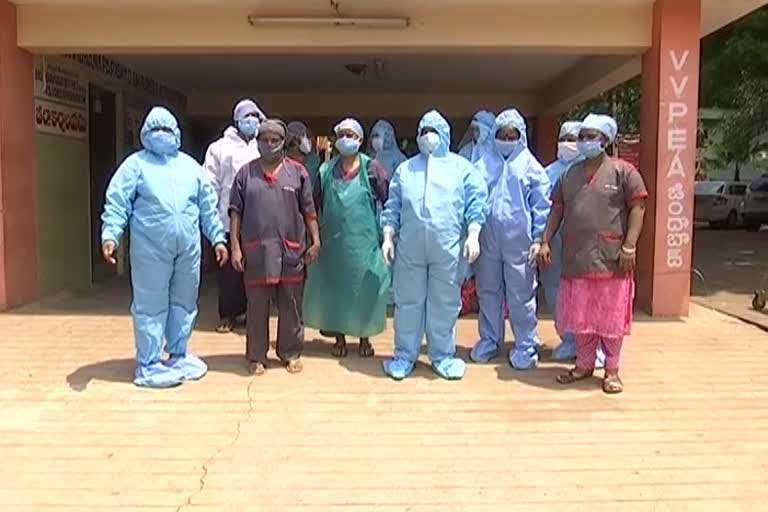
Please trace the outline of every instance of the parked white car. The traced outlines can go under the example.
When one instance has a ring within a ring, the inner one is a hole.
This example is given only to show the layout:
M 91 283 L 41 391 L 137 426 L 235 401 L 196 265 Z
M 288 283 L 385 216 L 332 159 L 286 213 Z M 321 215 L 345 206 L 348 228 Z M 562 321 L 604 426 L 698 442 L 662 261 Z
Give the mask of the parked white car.
M 752 182 L 749 187 L 742 206 L 741 213 L 746 230 L 755 232 L 759 231 L 763 224 L 768 224 L 768 174 L 765 174 Z
M 748 188 L 747 184 L 737 182 L 721 181 L 701 181 L 695 183 L 695 196 L 694 217 L 697 222 L 707 222 L 712 228 L 735 228 L 741 220 L 740 213 L 745 196 Z

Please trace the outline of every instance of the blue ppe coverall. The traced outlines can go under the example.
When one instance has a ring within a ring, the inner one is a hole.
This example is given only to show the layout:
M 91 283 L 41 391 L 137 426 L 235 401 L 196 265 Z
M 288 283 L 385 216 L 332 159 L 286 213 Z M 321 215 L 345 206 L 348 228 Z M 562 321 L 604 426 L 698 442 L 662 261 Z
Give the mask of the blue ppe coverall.
M 476 127 L 479 132 L 477 140 L 472 139 L 460 148 L 459 154 L 467 159 L 474 164 L 480 160 L 486 152 L 493 149 L 494 145 L 494 128 L 496 117 L 492 112 L 483 110 L 477 112 L 474 116 L 469 129 L 470 133 Z
M 463 256 L 463 243 L 468 225 L 484 223 L 488 188 L 467 160 L 449 151 L 450 125 L 438 111 L 430 111 L 420 120 L 419 133 L 425 128 L 433 128 L 439 135 L 439 145 L 431 155 L 420 154 L 404 162 L 396 171 L 390 186 L 389 197 L 382 216 L 382 228 L 395 230 L 397 237 L 393 275 L 395 307 L 394 329 L 395 335 L 394 358 L 383 362 L 384 373 L 399 381 L 410 374 L 418 358 L 423 337 L 426 332 L 428 355 L 435 373 L 446 379 L 461 379 L 466 371 L 465 361 L 455 357 L 455 329 L 460 309 L 460 275 L 462 263 L 466 266 L 466 260 Z
M 393 125 L 387 121 L 382 119 L 377 121 L 373 126 L 368 143 L 367 154 L 378 161 L 387 172 L 387 177 L 390 181 L 395 170 L 407 159 L 398 146 L 395 131 Z M 372 146 L 372 140 L 377 137 L 381 137 L 383 144 L 382 150 L 377 153 Z
M 202 167 L 192 158 L 179 150 L 181 135 L 176 118 L 166 108 L 156 107 L 149 112 L 141 130 L 141 141 L 144 149 L 131 155 L 119 166 L 108 187 L 102 221 L 102 242 L 119 242 L 127 225 L 130 229 L 130 253 L 133 300 L 131 310 L 133 318 L 137 361 L 134 383 L 139 386 L 156 387 L 171 387 L 183 381 L 201 378 L 208 371 L 205 362 L 187 352 L 187 346 L 198 312 L 197 304 L 200 279 L 201 251 L 200 226 L 214 246 L 225 243 L 225 235 L 217 209 L 217 197 Z M 163 338 L 170 358 L 161 363 Z
M 387 172 L 387 178 L 390 182 L 395 171 L 407 158 L 402 152 L 398 146 L 396 135 L 393 125 L 388 121 L 381 119 L 376 122 L 373 127 L 371 132 L 371 136 L 368 140 L 368 146 L 367 151 L 368 155 L 377 160 Z M 372 141 L 376 136 L 381 137 L 383 143 L 382 150 L 377 153 L 373 147 Z M 377 216 L 379 223 L 383 206 L 378 201 L 376 204 Z M 394 295 L 390 288 L 388 303 L 389 305 L 394 304 Z
M 552 257 L 552 263 L 550 267 L 540 269 L 539 277 L 545 293 L 545 298 L 553 315 L 557 316 L 558 299 L 562 269 L 562 254 L 563 248 L 562 237 L 559 230 L 550 242 Z M 583 157 L 568 160 L 558 153 L 558 159 L 545 168 L 551 185 L 550 194 L 561 177 L 570 167 L 581 162 Z M 562 336 L 561 342 L 553 351 L 552 358 L 557 361 L 574 360 L 577 354 L 575 337 L 572 333 Z M 558 138 L 562 139 L 568 135 L 578 137 L 583 123 L 576 121 L 563 122 Z M 598 346 L 596 360 L 596 367 L 601 368 L 604 364 L 605 357 L 602 349 Z
M 515 109 L 502 112 L 497 118 L 494 129 L 494 138 L 500 129 L 510 125 L 520 132 L 520 141 L 506 159 L 497 147 L 486 153 L 476 166 L 477 171 L 485 180 L 489 188 L 488 219 L 480 235 L 481 254 L 474 269 L 480 309 L 479 322 L 480 339 L 471 351 L 471 360 L 485 363 L 499 355 L 505 341 L 504 304 L 506 300 L 516 344 L 509 356 L 512 367 L 519 369 L 531 369 L 538 363 L 537 305 L 536 298 L 537 272 L 529 263 L 529 251 L 534 241 L 540 239 L 544 232 L 551 204 L 549 196 L 550 182 L 542 166 L 528 149 L 525 120 Z

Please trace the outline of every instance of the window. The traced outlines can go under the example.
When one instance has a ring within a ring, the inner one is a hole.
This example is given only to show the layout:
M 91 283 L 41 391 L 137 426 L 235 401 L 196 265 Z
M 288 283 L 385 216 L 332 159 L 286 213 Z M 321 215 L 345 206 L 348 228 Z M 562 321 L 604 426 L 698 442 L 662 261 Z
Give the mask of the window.
M 745 185 L 732 185 L 730 186 L 729 187 L 729 195 L 742 196 L 746 194 L 747 186 Z
M 725 186 L 722 182 L 703 181 L 695 183 L 695 195 L 710 195 L 721 194 L 724 192 Z

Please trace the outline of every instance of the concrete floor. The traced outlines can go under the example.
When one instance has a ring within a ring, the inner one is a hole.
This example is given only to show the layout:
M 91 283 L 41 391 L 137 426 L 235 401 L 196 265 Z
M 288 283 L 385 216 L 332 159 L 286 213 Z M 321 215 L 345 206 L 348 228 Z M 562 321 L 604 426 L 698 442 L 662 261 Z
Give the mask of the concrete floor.
M 692 276 L 692 295 L 695 302 L 739 318 L 768 330 L 768 307 L 764 313 L 753 310 L 751 306 L 754 290 L 768 288 L 768 232 L 750 233 L 743 230 L 718 230 L 700 229 L 695 232 L 694 266 L 700 272 Z
M 88 296 L 66 298 L 0 316 L 0 512 L 200 512 L 247 511 L 400 512 L 453 511 L 460 512 L 579 510 L 602 511 L 763 511 L 768 494 L 768 339 L 763 331 L 696 305 L 689 320 L 663 323 L 640 317 L 626 346 L 624 368 L 625 394 L 611 397 L 602 394 L 597 378 L 565 390 L 553 380 L 566 366 L 546 361 L 536 372 L 514 372 L 502 358 L 487 366 L 470 365 L 464 382 L 438 381 L 423 364 L 410 379 L 397 384 L 381 375 L 381 358 L 335 360 L 329 357 L 330 341 L 308 342 L 304 374 L 293 376 L 276 366 L 257 379 L 246 375 L 242 357 L 244 336 L 213 334 L 215 304 L 209 289 L 203 298 L 203 316 L 190 346 L 211 365 L 207 378 L 170 390 L 146 390 L 131 386 L 133 346 L 126 286 L 116 286 Z M 461 353 L 465 358 L 477 332 L 474 320 L 459 322 Z M 388 331 L 373 341 L 380 356 L 392 353 L 392 332 Z M 551 321 L 542 321 L 541 334 L 547 346 L 556 343 Z

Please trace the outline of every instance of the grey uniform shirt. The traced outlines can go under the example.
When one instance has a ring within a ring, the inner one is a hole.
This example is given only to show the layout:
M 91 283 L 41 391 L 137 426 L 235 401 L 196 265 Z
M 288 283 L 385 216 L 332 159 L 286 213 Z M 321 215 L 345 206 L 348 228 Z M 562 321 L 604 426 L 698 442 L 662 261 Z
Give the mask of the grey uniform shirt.
M 598 278 L 609 278 L 621 275 L 618 264 L 621 247 L 627 232 L 630 204 L 634 201 L 647 199 L 648 193 L 641 175 L 632 165 L 621 160 L 606 157 L 597 172 L 590 178 L 586 176 L 584 163 L 574 165 L 562 175 L 553 192 L 553 204 L 563 206 L 563 219 L 560 231 L 563 239 L 563 277 Z
M 310 178 L 305 168 L 298 162 L 285 158 L 279 168 L 270 175 L 265 173 L 260 159 L 250 162 L 236 174 L 231 193 L 229 211 L 235 211 L 241 214 L 241 245 L 245 258 L 245 286 L 259 286 L 274 285 L 283 282 L 302 282 L 304 278 L 304 265 L 303 258 L 306 247 L 306 220 L 317 219 L 312 193 Z

